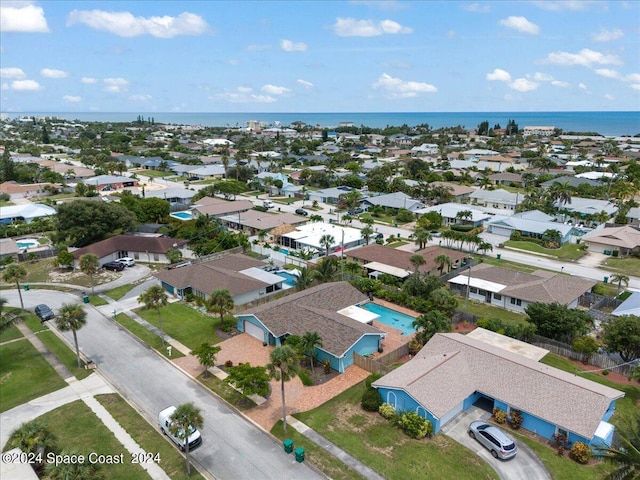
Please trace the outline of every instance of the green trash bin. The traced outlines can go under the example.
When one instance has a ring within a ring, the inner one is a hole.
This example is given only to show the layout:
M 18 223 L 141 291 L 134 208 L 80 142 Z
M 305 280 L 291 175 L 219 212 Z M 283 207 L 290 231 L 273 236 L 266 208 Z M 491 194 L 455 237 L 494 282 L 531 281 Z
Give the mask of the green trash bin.
M 501 254 L 497 254 L 497 259 L 500 260 L 501 258 Z
M 305 457 L 305 450 L 303 447 L 299 447 L 295 449 L 295 458 L 298 463 L 300 463 L 304 461 Z
M 89 297 L 88 295 L 84 295 L 83 298 L 83 303 L 88 304 L 89 302 Z
M 29 284 L 25 284 L 23 285 L 24 291 L 29 291 L 30 289 L 30 288 Z
M 284 451 L 288 454 L 293 452 L 293 449 L 294 443 L 292 439 L 285 439 L 283 442 Z
M 609 278 L 610 277 L 606 276 L 604 278 L 604 283 L 607 284 L 609 280 Z

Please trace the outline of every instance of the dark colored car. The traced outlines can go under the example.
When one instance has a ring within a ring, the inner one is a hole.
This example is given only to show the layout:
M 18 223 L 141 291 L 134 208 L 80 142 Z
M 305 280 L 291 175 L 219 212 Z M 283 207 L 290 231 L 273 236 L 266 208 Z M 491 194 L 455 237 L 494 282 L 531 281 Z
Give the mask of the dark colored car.
M 38 317 L 40 320 L 42 322 L 53 319 L 55 316 L 54 312 L 52 311 L 50 307 L 45 304 L 40 304 L 35 307 L 35 313 Z
M 377 239 L 383 239 L 384 237 L 385 236 L 381 233 L 377 233 L 374 238 Z
M 299 208 L 295 210 L 295 213 L 300 215 L 307 216 L 308 214 L 309 213 L 305 210 L 301 208 Z
M 126 268 L 124 264 L 119 262 L 108 262 L 103 265 L 103 268 L 107 270 L 117 271 L 121 271 L 125 269 Z

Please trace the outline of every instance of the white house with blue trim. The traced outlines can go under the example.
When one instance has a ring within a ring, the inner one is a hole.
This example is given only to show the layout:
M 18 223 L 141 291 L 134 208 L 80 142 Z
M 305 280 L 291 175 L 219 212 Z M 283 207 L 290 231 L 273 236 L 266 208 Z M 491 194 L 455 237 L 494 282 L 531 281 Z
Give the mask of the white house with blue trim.
M 316 348 L 317 359 L 321 362 L 329 360 L 332 368 L 342 374 L 353 362 L 353 354 L 367 355 L 380 351 L 385 333 L 370 325 L 378 315 L 357 306 L 368 301 L 367 296 L 346 282 L 331 282 L 306 289 L 259 306 L 246 313 L 236 315 L 238 330 L 258 338 L 264 345 L 281 346 L 289 335 L 303 336 L 306 332 L 317 332 L 322 340 L 322 346 Z
M 581 441 L 595 449 L 604 445 L 611 445 L 614 428 L 608 421 L 614 413 L 616 400 L 624 396 L 623 392 L 540 363 L 536 358 L 518 353 L 520 345 L 510 349 L 500 346 L 517 342 L 510 338 L 506 342 L 482 340 L 471 335 L 437 333 L 410 361 L 373 383 L 384 401 L 394 406 L 396 410 L 417 412 L 432 423 L 435 433 L 455 417 L 475 404 L 485 403 L 509 413 L 513 410 L 521 411 L 523 419 L 522 427 L 551 441 L 553 434 L 565 433 L 570 443 Z M 487 337 L 507 337 L 491 333 Z

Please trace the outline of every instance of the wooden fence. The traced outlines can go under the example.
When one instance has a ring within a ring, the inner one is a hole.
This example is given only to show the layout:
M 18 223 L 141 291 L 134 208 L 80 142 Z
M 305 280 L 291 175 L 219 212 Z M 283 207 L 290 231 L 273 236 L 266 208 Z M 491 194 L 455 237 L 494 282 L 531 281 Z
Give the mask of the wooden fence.
M 392 369 L 390 365 L 396 362 L 409 354 L 408 342 L 380 357 L 375 358 L 368 356 L 364 356 L 354 353 L 354 364 L 372 373 L 378 373 L 385 374 L 389 373 Z

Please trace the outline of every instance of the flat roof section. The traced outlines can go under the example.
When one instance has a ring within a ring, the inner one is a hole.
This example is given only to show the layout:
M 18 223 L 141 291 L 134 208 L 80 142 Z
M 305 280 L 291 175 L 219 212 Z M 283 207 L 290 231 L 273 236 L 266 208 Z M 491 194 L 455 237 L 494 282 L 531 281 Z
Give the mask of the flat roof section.
M 535 361 L 539 361 L 550 352 L 546 349 L 515 339 L 479 327 L 467 334 L 466 336 L 474 339 L 524 357 Z

